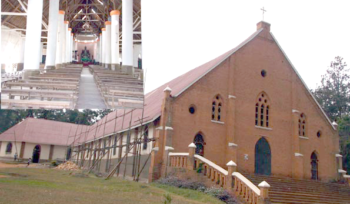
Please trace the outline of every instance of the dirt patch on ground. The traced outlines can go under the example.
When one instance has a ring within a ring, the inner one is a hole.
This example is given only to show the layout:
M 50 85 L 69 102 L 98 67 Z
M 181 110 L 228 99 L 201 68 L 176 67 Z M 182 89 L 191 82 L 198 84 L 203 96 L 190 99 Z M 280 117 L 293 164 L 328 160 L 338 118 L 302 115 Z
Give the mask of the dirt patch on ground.
M 0 178 L 5 178 L 9 176 L 4 175 L 0 175 Z
M 13 168 L 24 167 L 27 165 L 23 164 L 8 164 L 0 161 L 0 168 Z

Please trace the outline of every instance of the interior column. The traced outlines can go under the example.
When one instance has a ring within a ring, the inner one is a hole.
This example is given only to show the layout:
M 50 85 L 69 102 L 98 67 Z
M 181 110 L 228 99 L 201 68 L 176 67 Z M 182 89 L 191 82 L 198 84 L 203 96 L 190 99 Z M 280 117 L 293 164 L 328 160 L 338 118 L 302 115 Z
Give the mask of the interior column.
M 133 63 L 133 0 L 129 0 L 125 1 L 122 1 L 122 16 L 123 14 L 122 23 L 122 70 L 132 75 L 134 74 Z
M 102 64 L 102 54 L 103 56 L 102 51 L 102 33 L 100 33 L 99 37 L 100 35 L 99 42 L 99 64 L 103 65 Z
M 69 64 L 71 60 L 70 54 L 71 52 L 71 30 L 73 29 L 69 28 L 68 29 L 68 30 L 66 37 L 67 36 L 66 40 L 67 38 L 66 44 L 67 48 L 66 53 L 66 63 Z
M 102 28 L 102 66 L 105 67 L 105 47 L 106 49 L 105 42 L 105 34 L 106 28 Z
M 111 60 L 112 70 L 118 70 L 120 69 L 119 54 L 119 21 L 120 11 L 118 10 L 114 10 L 110 12 L 111 20 Z
M 42 62 L 42 56 L 43 46 L 43 42 L 40 42 L 40 46 L 39 59 L 39 66 Z
M 19 61 L 19 63 L 17 65 L 17 71 L 22 71 L 24 67 L 24 60 L 25 44 L 25 37 L 22 37 L 20 43 L 21 48 L 20 46 Z
M 41 39 L 42 14 L 43 6 L 43 0 L 28 0 L 27 20 L 26 27 L 26 37 L 25 46 L 24 65 L 23 78 L 26 79 L 30 76 L 34 75 L 39 74 L 39 67 L 38 60 L 40 53 L 39 54 Z
M 73 56 L 74 46 L 73 33 L 71 33 L 71 38 L 70 36 L 71 40 L 70 43 L 71 41 L 70 45 L 71 47 L 70 54 L 70 63 L 74 62 L 73 61 Z
M 105 68 L 111 69 L 111 23 L 110 21 L 106 21 L 105 24 L 106 28 L 105 37 L 106 37 L 105 42 L 106 47 L 105 50 L 105 64 L 106 62 Z
M 64 20 L 64 16 L 65 12 L 61 10 L 59 11 L 58 20 L 58 32 L 57 39 L 56 60 L 56 68 L 60 68 L 62 65 L 62 59 L 63 39 L 62 34 L 63 36 Z
M 56 54 L 57 45 L 58 27 L 59 6 L 59 0 L 50 0 L 49 5 L 49 16 L 48 35 L 48 40 L 46 54 L 46 58 L 45 69 L 53 69 L 55 68 Z
M 68 21 L 64 21 L 63 33 L 62 40 L 62 64 L 64 64 L 64 66 L 67 62 L 67 51 L 68 47 L 66 41 L 67 43 L 67 38 L 68 26 L 69 22 Z

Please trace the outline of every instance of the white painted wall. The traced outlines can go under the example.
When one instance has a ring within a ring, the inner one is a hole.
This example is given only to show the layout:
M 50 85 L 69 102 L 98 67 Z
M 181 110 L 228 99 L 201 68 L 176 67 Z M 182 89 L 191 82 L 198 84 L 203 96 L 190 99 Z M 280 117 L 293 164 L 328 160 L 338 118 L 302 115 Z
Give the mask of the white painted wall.
M 134 48 L 133 51 L 133 65 L 134 67 L 138 67 L 138 59 L 140 54 L 142 58 L 142 44 L 134 44 L 133 47 Z
M 54 150 L 52 158 L 54 160 L 61 159 L 65 159 L 67 147 L 65 146 L 56 146 L 55 144 L 54 149 Z
M 6 149 L 7 145 L 9 142 L 2 141 L 1 143 L 0 150 L 0 157 L 10 158 L 14 158 L 14 154 L 16 153 L 16 145 L 17 147 L 17 153 L 18 157 L 20 156 L 21 142 L 12 142 L 12 150 L 11 154 L 6 154 Z
M 31 143 L 27 143 L 26 142 L 25 147 L 23 158 L 32 158 L 33 152 L 34 147 L 38 144 Z M 49 158 L 50 149 L 50 145 L 41 144 L 41 145 L 39 144 L 41 146 L 40 159 L 48 160 Z
M 7 67 L 6 71 L 12 71 L 8 69 L 10 68 L 10 64 L 17 63 L 21 62 L 20 55 L 22 47 L 21 40 L 22 40 L 21 35 L 22 34 L 16 31 L 8 31 L 9 28 L 5 26 L 1 26 L 1 37 L 2 35 L 1 42 L 1 56 L 2 60 L 1 63 L 7 65 Z

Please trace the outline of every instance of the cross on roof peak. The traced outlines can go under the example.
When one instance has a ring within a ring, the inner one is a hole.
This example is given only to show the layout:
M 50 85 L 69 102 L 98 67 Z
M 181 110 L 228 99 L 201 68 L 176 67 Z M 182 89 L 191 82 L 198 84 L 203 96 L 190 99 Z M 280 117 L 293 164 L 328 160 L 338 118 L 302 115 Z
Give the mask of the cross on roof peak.
M 262 19 L 264 22 L 264 13 L 267 12 L 264 8 L 263 6 L 260 10 L 262 11 Z

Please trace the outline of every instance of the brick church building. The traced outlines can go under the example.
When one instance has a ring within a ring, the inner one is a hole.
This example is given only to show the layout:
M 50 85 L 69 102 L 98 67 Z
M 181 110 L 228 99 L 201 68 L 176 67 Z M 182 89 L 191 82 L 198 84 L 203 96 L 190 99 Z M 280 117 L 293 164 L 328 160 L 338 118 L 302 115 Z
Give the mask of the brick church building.
M 338 172 L 342 167 L 339 152 L 339 139 L 336 123 L 332 123 L 315 99 L 271 32 L 269 23 L 261 22 L 257 24 L 257 31 L 237 47 L 211 61 L 173 80 L 148 95 L 159 95 L 161 90 L 165 91 L 160 119 L 160 126 L 170 127 L 159 130 L 159 135 L 164 141 L 159 140 L 158 146 L 170 146 L 174 148 L 174 152 L 188 152 L 188 145 L 193 141 L 196 145 L 196 153 L 225 168 L 227 162 L 231 160 L 235 162 L 239 172 L 247 172 L 271 175 L 279 175 L 304 179 L 314 179 L 328 181 L 338 177 Z M 162 147 L 154 156 L 155 160 L 153 172 L 161 172 L 161 163 L 165 156 L 155 156 L 161 152 Z

